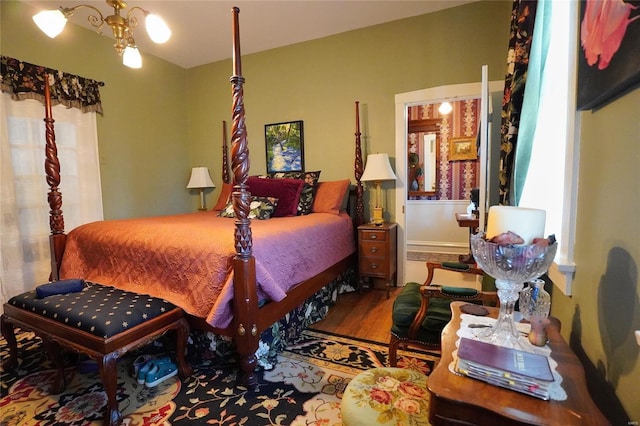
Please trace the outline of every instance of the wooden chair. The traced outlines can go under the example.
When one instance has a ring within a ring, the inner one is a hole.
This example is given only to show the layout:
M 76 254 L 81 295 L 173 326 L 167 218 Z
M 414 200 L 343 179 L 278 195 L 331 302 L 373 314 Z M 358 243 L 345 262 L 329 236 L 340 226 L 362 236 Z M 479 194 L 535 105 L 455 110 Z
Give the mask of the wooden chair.
M 451 318 L 450 302 L 457 300 L 467 301 L 474 304 L 498 306 L 499 302 L 493 281 L 480 269 L 474 265 L 450 262 L 426 262 L 428 273 L 426 281 L 422 285 L 414 282 L 407 283 L 394 302 L 392 313 L 392 325 L 389 346 L 389 365 L 394 368 L 397 364 L 397 350 L 413 346 L 432 352 L 440 354 L 441 336 L 442 330 Z M 439 269 L 472 274 L 487 277 L 483 281 L 482 292 L 472 288 L 451 287 L 433 284 L 434 272 Z

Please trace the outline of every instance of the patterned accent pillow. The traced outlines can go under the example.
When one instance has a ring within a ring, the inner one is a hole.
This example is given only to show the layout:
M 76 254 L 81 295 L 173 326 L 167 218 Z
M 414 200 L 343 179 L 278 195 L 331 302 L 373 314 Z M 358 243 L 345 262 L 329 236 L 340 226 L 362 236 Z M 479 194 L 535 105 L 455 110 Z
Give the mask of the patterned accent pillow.
M 251 199 L 249 215 L 248 214 L 249 219 L 255 219 L 264 220 L 269 219 L 272 217 L 278 203 L 278 199 L 271 197 L 260 197 L 252 196 Z M 233 206 L 233 202 L 229 201 L 222 211 L 219 212 L 218 216 L 223 217 L 234 218 L 235 216 Z
M 314 199 L 317 189 L 321 171 L 313 171 L 311 172 L 276 172 L 267 174 L 265 177 L 270 178 L 279 178 L 300 179 L 305 181 L 298 204 L 297 215 L 305 215 L 311 213 Z

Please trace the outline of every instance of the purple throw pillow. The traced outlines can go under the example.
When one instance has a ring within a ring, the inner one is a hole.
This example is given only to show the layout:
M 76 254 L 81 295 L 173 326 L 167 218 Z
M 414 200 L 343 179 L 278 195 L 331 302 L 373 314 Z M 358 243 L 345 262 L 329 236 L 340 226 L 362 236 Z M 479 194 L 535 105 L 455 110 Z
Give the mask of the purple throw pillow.
M 273 217 L 296 216 L 300 195 L 304 184 L 304 180 L 288 179 L 265 179 L 252 176 L 247 179 L 247 183 L 250 192 L 253 196 L 278 198 L 278 202 Z

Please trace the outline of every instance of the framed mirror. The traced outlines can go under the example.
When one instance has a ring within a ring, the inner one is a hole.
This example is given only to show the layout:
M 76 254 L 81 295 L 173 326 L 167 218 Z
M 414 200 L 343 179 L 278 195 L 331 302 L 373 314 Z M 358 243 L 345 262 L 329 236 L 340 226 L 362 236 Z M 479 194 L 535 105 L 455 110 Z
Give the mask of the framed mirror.
M 408 120 L 408 149 L 408 170 L 407 174 L 408 178 L 408 197 L 435 197 L 437 194 L 437 187 L 439 179 L 439 167 L 438 167 L 440 152 L 440 133 L 441 119 L 428 119 Z

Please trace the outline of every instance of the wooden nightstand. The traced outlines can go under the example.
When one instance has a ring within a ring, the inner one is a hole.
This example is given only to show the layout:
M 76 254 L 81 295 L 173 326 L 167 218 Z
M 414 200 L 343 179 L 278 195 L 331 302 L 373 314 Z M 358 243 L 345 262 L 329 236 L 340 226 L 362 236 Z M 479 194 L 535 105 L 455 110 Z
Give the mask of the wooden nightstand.
M 365 224 L 358 227 L 359 274 L 361 281 L 363 277 L 370 278 L 372 287 L 376 279 L 385 282 L 387 298 L 389 298 L 389 292 L 391 284 L 396 285 L 397 259 L 397 223 L 384 223 L 379 226 L 371 224 Z

